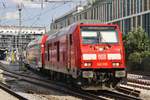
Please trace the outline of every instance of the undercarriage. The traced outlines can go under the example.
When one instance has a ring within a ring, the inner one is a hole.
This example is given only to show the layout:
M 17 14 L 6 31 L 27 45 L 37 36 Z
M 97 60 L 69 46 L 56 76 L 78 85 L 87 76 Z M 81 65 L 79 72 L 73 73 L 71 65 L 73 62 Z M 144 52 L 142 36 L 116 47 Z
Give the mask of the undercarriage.
M 113 69 L 109 70 L 82 70 L 78 79 L 78 80 L 77 84 L 81 86 L 82 89 L 89 90 L 95 90 L 115 88 L 116 87 L 118 83 L 123 82 L 126 77 L 126 73 L 124 69 L 120 70 L 120 69 L 115 70 Z

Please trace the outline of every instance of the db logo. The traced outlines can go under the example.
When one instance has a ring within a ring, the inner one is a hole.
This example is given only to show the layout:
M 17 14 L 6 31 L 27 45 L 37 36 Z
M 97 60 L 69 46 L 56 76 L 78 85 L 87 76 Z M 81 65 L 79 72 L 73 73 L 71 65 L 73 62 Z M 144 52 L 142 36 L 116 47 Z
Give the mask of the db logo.
M 99 54 L 98 57 L 99 60 L 106 60 L 106 54 Z

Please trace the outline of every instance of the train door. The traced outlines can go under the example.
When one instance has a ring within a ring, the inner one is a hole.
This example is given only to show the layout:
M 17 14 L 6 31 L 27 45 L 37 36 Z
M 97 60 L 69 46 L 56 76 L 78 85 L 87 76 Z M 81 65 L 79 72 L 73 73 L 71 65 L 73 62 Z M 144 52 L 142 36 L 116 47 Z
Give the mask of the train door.
M 50 57 L 51 59 L 52 46 L 51 42 L 50 44 L 47 45 L 47 67 L 50 68 L 52 63 Z
M 71 34 L 67 34 L 67 67 L 68 73 L 71 69 L 71 49 L 72 39 L 72 35 Z
M 45 45 L 45 53 L 44 51 L 45 55 L 44 53 L 45 57 L 44 58 L 45 62 L 45 66 L 43 66 L 44 69 L 48 69 L 49 67 L 50 55 L 50 44 L 49 43 Z

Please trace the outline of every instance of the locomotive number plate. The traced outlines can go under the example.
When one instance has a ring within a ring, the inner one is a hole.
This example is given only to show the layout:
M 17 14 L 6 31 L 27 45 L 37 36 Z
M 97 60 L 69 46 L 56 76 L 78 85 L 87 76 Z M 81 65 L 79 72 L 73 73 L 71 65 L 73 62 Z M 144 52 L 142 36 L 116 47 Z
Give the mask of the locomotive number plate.
M 116 71 L 115 73 L 115 77 L 125 77 L 126 76 L 126 72 L 124 71 Z
M 85 78 L 93 78 L 93 72 L 91 71 L 83 71 L 82 73 L 82 77 Z

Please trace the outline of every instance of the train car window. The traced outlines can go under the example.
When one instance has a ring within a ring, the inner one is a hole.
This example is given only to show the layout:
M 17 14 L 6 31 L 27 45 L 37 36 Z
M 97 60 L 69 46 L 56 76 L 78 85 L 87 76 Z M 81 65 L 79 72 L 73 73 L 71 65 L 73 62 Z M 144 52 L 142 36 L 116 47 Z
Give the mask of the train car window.
M 72 34 L 69 35 L 70 45 L 72 45 Z
M 60 60 L 60 51 L 59 48 L 60 50 L 59 44 L 61 43 L 57 42 L 56 47 L 57 45 L 57 59 L 58 63 Z

